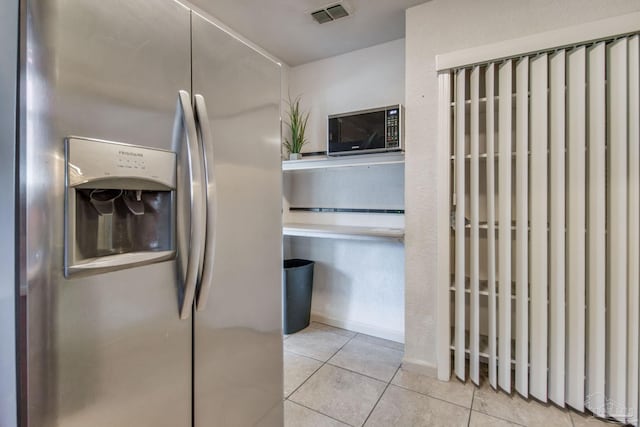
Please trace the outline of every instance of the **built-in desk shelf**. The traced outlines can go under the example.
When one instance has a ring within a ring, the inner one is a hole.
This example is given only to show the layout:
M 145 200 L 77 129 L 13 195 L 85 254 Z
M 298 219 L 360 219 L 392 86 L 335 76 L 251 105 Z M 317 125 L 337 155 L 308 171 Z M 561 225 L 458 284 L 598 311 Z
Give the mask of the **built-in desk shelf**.
M 374 227 L 334 225 L 308 224 L 290 223 L 283 224 L 283 234 L 286 236 L 295 236 L 355 240 L 391 240 L 402 241 L 404 238 L 404 229 L 398 228 Z
M 365 154 L 331 157 L 324 155 L 320 155 L 304 157 L 300 160 L 287 160 L 282 162 L 282 168 L 284 172 L 288 171 L 314 169 L 341 167 L 372 166 L 379 165 L 402 164 L 405 162 L 405 156 L 403 152 L 393 152 L 391 153 Z

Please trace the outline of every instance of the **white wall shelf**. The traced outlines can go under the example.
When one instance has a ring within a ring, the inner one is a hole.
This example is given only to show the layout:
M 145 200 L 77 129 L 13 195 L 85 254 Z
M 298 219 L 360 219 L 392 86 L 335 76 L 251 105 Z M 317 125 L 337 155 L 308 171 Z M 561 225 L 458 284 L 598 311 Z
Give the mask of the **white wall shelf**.
M 334 225 L 312 224 L 286 223 L 283 226 L 283 234 L 286 236 L 312 237 L 353 240 L 393 240 L 402 241 L 404 238 L 404 229 L 400 228 L 374 227 Z
M 317 169 L 339 167 L 345 167 L 368 166 L 394 164 L 403 164 L 405 161 L 405 156 L 403 152 L 393 152 L 391 153 L 349 155 L 333 157 L 320 155 L 307 157 L 300 160 L 287 160 L 283 161 L 282 166 L 283 171 L 287 171 L 311 169 Z

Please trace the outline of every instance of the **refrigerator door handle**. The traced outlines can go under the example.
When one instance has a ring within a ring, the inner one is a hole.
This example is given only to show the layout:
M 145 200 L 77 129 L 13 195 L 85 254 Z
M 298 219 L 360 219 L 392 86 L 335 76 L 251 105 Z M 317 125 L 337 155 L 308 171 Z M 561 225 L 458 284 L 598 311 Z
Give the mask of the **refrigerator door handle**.
M 214 258 L 215 260 L 217 199 L 213 146 L 213 138 L 206 106 L 205 98 L 199 94 L 195 94 L 195 110 L 196 120 L 199 128 L 202 145 L 202 150 L 201 154 L 203 159 L 206 190 L 206 220 L 205 233 L 204 256 L 201 284 L 196 303 L 196 310 L 199 311 L 205 309 L 213 280 Z
M 202 176 L 202 163 L 200 159 L 200 151 L 198 147 L 198 138 L 190 94 L 180 89 L 178 96 L 177 111 L 182 122 L 186 144 L 190 197 L 189 201 L 190 209 L 190 226 L 188 230 L 189 235 L 188 244 L 183 246 L 190 248 L 182 253 L 178 250 L 179 256 L 187 256 L 186 270 L 184 274 L 184 285 L 180 310 L 180 318 L 185 319 L 189 318 L 195 295 L 197 284 L 199 280 L 200 269 L 204 247 L 205 206 Z M 186 236 L 178 236 L 179 240 L 188 238 Z M 185 188 L 179 188 L 178 191 L 185 191 Z M 179 139 L 183 135 L 177 135 Z

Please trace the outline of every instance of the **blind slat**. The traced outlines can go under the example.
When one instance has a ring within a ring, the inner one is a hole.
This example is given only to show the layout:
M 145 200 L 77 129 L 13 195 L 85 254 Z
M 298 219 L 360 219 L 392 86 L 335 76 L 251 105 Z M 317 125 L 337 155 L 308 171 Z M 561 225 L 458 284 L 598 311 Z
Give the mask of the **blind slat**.
M 617 412 L 626 407 L 627 353 L 627 216 L 627 98 L 628 91 L 627 82 L 627 39 L 621 39 L 607 45 L 608 125 L 608 209 L 607 213 L 608 235 L 608 269 L 607 286 L 608 290 L 607 329 L 607 377 L 606 381 L 607 397 L 611 402 L 615 402 L 615 407 L 609 415 L 621 421 L 627 418 Z
M 638 426 L 638 412 L 640 408 L 638 393 L 639 337 L 638 328 L 640 324 L 639 312 L 640 308 L 640 98 L 640 36 L 637 35 L 629 39 L 628 50 L 628 92 L 629 96 L 628 105 L 629 112 L 628 125 L 628 157 L 629 161 L 628 210 L 628 315 L 627 323 L 628 339 L 627 403 L 631 413 L 635 415 L 635 422 Z M 633 415 L 627 421 L 632 423 Z
M 567 211 L 567 239 L 570 243 L 567 247 L 567 280 L 566 287 L 567 293 L 566 308 L 567 312 L 566 361 L 566 401 L 573 408 L 582 411 L 584 407 L 584 392 L 585 324 L 585 222 L 586 218 L 585 153 L 586 146 L 585 142 L 586 104 L 585 92 L 586 76 L 586 49 L 580 46 L 567 54 L 567 180 L 566 189 Z
M 479 102 L 480 68 L 475 66 L 470 75 L 470 150 L 471 156 L 470 163 L 470 223 L 471 227 L 470 252 L 470 366 L 470 378 L 475 384 L 480 385 L 479 346 L 480 328 L 479 275 L 479 259 L 480 255 L 479 246 L 479 136 Z
M 499 160 L 499 296 L 499 384 L 501 388 L 508 392 L 511 391 L 511 272 L 511 229 L 512 191 L 511 187 L 512 177 L 512 72 L 512 61 L 508 60 L 499 65 L 499 107 L 498 138 Z
M 516 379 L 516 389 L 523 397 L 528 397 L 528 357 L 529 349 L 528 320 L 529 316 L 528 273 L 528 205 L 529 199 L 528 188 L 529 112 L 528 88 L 529 84 L 529 57 L 524 57 L 516 63 L 516 120 L 515 124 L 516 136 L 516 189 L 515 193 L 516 221 L 515 246 L 516 270 L 515 274 L 516 286 L 516 365 L 515 369 Z
M 548 160 L 548 97 L 547 93 L 548 81 L 547 75 L 548 65 L 548 58 L 545 53 L 531 60 L 531 115 L 530 122 L 531 142 L 531 180 L 530 189 L 531 241 L 530 264 L 531 306 L 531 349 L 538 349 L 546 348 L 548 344 L 548 325 L 547 302 L 548 266 L 547 262 L 548 250 L 547 238 L 548 218 L 547 214 L 548 202 Z M 542 402 L 547 402 L 547 351 L 535 351 L 531 352 L 530 373 L 530 394 Z
M 450 73 L 441 73 L 439 77 L 439 164 L 441 183 L 444 192 L 438 196 L 439 209 L 438 214 L 439 227 L 438 231 L 446 243 L 439 243 L 438 249 L 439 267 L 439 284 L 437 314 L 438 326 L 438 347 L 437 363 L 438 379 L 445 381 L 449 380 L 451 375 L 451 355 L 450 351 L 451 335 L 450 302 L 450 288 L 451 284 L 450 263 L 450 249 L 449 251 L 451 228 L 450 219 L 451 199 L 450 195 L 451 165 L 450 161 L 451 149 L 451 80 Z
M 486 107 L 486 140 L 487 160 L 486 164 L 487 224 L 487 266 L 488 306 L 489 362 L 489 382 L 493 388 L 497 388 L 497 306 L 496 283 L 495 210 L 495 147 L 494 143 L 495 129 L 495 110 L 493 101 L 495 94 L 494 81 L 495 75 L 494 64 L 488 64 L 485 74 L 485 86 L 487 102 Z
M 605 417 L 605 351 L 605 330 L 606 326 L 605 311 L 606 298 L 605 293 L 605 253 L 606 243 L 605 239 L 606 199 L 605 186 L 606 182 L 605 169 L 606 154 L 605 147 L 605 43 L 600 43 L 588 50 L 588 166 L 589 174 L 588 179 L 589 193 L 587 235 L 588 239 L 587 304 L 587 352 L 586 361 L 587 365 L 586 392 L 590 398 L 586 400 L 587 408 L 600 417 Z
M 456 154 L 455 152 L 456 166 L 455 170 L 456 176 L 456 214 L 455 251 L 455 328 L 455 351 L 454 360 L 456 376 L 462 380 L 466 380 L 465 371 L 465 291 L 465 153 L 465 100 L 466 70 L 457 71 L 455 92 L 456 92 L 455 124 Z
M 549 114 L 550 138 L 550 236 L 549 249 L 550 253 L 549 300 L 549 399 L 561 407 L 565 406 L 565 258 L 565 102 L 565 51 L 561 50 L 550 56 L 549 72 L 550 84 L 549 100 L 550 110 Z

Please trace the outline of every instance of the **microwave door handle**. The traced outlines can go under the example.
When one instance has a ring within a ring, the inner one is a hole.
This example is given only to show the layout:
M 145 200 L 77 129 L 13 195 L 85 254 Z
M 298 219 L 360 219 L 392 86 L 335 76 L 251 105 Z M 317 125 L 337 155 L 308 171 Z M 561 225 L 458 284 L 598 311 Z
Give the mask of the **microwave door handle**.
M 215 256 L 217 216 L 217 198 L 213 146 L 213 138 L 208 114 L 205 99 L 201 94 L 195 94 L 195 113 L 202 144 L 202 152 L 206 190 L 206 219 L 205 236 L 204 257 L 201 284 L 196 303 L 196 310 L 200 311 L 206 308 L 207 303 L 213 280 L 213 276 Z
M 176 110 L 176 123 L 174 135 L 174 146 L 179 153 L 183 152 L 181 145 L 185 140 L 188 174 L 188 182 L 179 187 L 176 191 L 189 192 L 189 226 L 188 231 L 184 223 L 178 225 L 178 242 L 178 257 L 187 257 L 184 272 L 180 267 L 180 279 L 184 280 L 180 304 L 180 318 L 185 319 L 189 318 L 194 299 L 200 271 L 201 256 L 203 249 L 204 202 L 203 198 L 201 161 L 199 153 L 197 132 L 190 94 L 181 89 L 178 94 L 178 100 Z M 179 266 L 185 266 L 184 261 L 179 260 Z M 185 218 L 178 217 L 178 221 L 185 221 Z

